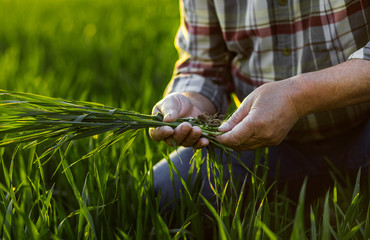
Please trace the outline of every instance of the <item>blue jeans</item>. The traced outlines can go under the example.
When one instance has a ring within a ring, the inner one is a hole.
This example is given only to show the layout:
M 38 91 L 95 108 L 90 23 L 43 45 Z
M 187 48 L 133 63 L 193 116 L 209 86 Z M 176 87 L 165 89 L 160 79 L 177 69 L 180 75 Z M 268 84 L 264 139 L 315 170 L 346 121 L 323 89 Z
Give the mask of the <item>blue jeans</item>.
M 255 166 L 257 160 L 259 164 L 268 166 L 267 176 L 269 182 L 278 181 L 280 185 L 290 184 L 292 186 L 290 192 L 298 193 L 304 178 L 309 176 L 313 181 L 313 185 L 320 185 L 324 186 L 322 178 L 326 181 L 333 166 L 340 171 L 350 171 L 357 172 L 359 168 L 367 168 L 370 158 L 370 117 L 365 123 L 347 133 L 329 139 L 306 143 L 283 141 L 280 145 L 269 147 L 266 154 L 256 154 L 256 151 L 246 151 L 239 153 L 233 152 L 227 155 L 219 149 L 213 149 L 223 166 L 223 178 L 224 182 L 230 179 L 229 170 L 225 171 L 231 165 L 231 169 L 232 179 L 243 179 L 250 174 L 250 170 Z M 171 181 L 170 167 L 167 160 L 163 159 L 154 166 L 153 171 L 154 188 L 155 192 L 161 194 L 160 208 L 179 198 L 181 192 L 184 192 L 184 187 L 175 171 L 172 171 L 173 181 Z M 170 159 L 182 178 L 193 182 L 197 175 L 204 181 L 200 192 L 207 198 L 211 198 L 214 194 L 207 176 L 207 158 L 201 165 L 198 173 L 190 163 L 194 153 L 193 148 L 180 148 L 169 155 Z M 202 151 L 203 158 L 208 157 L 204 148 Z

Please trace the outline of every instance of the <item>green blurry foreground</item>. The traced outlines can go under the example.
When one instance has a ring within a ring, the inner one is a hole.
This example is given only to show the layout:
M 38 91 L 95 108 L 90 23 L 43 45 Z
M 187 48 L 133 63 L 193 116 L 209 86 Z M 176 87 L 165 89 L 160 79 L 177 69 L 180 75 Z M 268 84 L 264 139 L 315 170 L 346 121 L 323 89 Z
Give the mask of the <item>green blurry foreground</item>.
M 158 202 L 153 193 L 151 173 L 154 164 L 173 150 L 150 140 L 146 132 L 140 132 L 134 138 L 125 138 L 111 146 L 82 159 L 81 158 L 98 147 L 104 136 L 94 136 L 70 142 L 56 151 L 54 155 L 46 160 L 39 158 L 44 150 L 41 145 L 11 145 L 0 149 L 0 238 L 9 239 L 240 239 L 370 239 L 370 211 L 367 184 L 360 183 L 360 175 L 355 183 L 345 187 L 337 182 L 322 199 L 309 206 L 304 203 L 304 185 L 298 203 L 291 202 L 282 194 L 267 194 L 276 192 L 274 186 L 266 188 L 266 174 L 261 176 L 251 175 L 252 185 L 247 189 L 245 183 L 237 186 L 232 182 L 223 185 L 222 181 L 216 179 L 218 208 L 214 209 L 199 193 L 196 189 L 185 192 L 175 209 L 167 213 L 161 213 L 158 209 Z M 160 99 L 163 90 L 170 77 L 177 55 L 172 43 L 179 23 L 178 1 L 165 0 L 153 1 L 108 0 L 104 1 L 70 0 L 0 0 L 0 89 L 33 93 L 52 97 L 83 101 L 91 101 L 128 110 L 150 114 L 152 106 Z M 202 162 L 198 153 L 194 160 L 194 164 Z M 213 163 L 218 167 L 216 159 Z

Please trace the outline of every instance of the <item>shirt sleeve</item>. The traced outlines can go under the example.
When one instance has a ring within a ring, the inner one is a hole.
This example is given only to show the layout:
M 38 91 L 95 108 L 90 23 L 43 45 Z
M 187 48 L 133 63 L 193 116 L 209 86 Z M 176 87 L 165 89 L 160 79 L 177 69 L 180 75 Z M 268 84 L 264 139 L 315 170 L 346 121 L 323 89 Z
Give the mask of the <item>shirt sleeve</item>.
M 353 59 L 359 59 L 370 60 L 370 40 L 364 47 L 358 50 L 349 56 L 348 60 Z
M 227 50 L 219 24 L 214 7 L 208 0 L 199 0 L 195 1 L 189 0 L 180 0 L 181 24 L 176 36 L 175 45 L 179 54 L 179 58 L 176 63 L 172 79 L 168 85 L 166 90 L 166 94 L 176 92 L 197 92 L 203 95 L 212 101 L 220 113 L 225 113 L 228 105 L 228 96 L 232 89 L 231 76 L 229 69 L 230 54 Z

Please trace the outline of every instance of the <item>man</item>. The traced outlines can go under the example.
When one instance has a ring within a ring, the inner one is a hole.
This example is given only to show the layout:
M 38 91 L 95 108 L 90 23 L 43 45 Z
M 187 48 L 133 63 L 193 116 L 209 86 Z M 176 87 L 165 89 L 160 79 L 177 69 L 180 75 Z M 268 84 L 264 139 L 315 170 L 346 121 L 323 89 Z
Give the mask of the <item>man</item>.
M 164 98 L 153 107 L 153 114 L 160 112 L 164 115 L 164 121 L 171 122 L 180 117 L 194 117 L 202 113 L 225 114 L 229 101 L 230 92 L 234 92 L 243 102 L 230 118 L 218 129 L 225 134 L 216 137 L 220 143 L 242 152 L 242 162 L 250 167 L 255 156 L 251 150 L 268 146 L 269 177 L 272 182 L 277 178 L 276 169 L 279 183 L 300 182 L 306 176 L 316 179 L 327 176 L 329 171 L 328 159 L 342 171 L 364 168 L 369 164 L 370 146 L 370 60 L 370 1 L 363 0 L 189 0 L 181 0 L 181 25 L 176 38 L 176 43 L 180 56 L 176 65 L 173 78 L 167 88 Z M 154 140 L 186 147 L 171 155 L 171 160 L 185 179 L 190 168 L 189 161 L 193 154 L 193 149 L 203 148 L 210 144 L 208 140 L 200 137 L 201 130 L 185 122 L 175 129 L 168 127 L 151 129 L 150 134 Z M 163 160 L 154 167 L 154 183 L 156 190 L 161 191 L 164 204 L 174 198 L 167 161 Z M 249 171 L 233 160 L 233 175 L 243 179 Z M 202 193 L 209 198 L 213 194 L 207 184 Z M 176 191 L 182 187 L 180 181 L 175 178 Z M 206 179 L 205 165 L 200 174 Z

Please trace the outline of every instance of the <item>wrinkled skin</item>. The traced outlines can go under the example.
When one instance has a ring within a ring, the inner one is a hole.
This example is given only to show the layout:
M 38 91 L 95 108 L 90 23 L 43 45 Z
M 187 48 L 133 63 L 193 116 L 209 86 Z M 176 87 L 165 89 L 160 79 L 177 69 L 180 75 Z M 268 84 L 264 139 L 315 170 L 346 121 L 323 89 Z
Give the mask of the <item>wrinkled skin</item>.
M 262 85 L 250 94 L 242 103 L 229 119 L 229 120 L 220 127 L 218 131 L 226 132 L 216 138 L 219 142 L 236 150 L 250 150 L 265 146 L 277 145 L 283 141 L 289 131 L 299 118 L 299 116 L 289 91 L 289 87 L 290 81 L 287 80 L 283 82 L 274 82 Z
M 310 113 L 343 107 L 359 103 L 370 102 L 370 61 L 354 59 L 332 67 L 313 72 L 301 74 L 285 80 L 267 83 L 254 90 L 228 120 L 218 130 L 225 133 L 216 138 L 219 142 L 236 150 L 249 150 L 267 146 L 277 145 L 282 142 L 298 119 Z M 194 117 L 204 112 L 211 114 L 216 113 L 216 108 L 207 98 L 197 93 L 174 93 L 169 95 L 155 105 L 153 109 L 153 114 L 160 112 L 165 116 L 164 121 L 171 122 L 180 117 Z M 150 130 L 150 136 L 157 141 L 163 141 L 172 146 L 171 136 L 177 145 L 199 148 L 206 147 L 209 143 L 208 139 L 200 138 L 201 130 L 197 127 L 193 127 L 188 123 L 183 123 L 175 129 L 168 127 L 162 127 Z
M 247 97 L 227 122 L 221 126 L 219 130 L 226 133 L 216 138 L 219 142 L 236 150 L 241 150 L 254 149 L 262 146 L 279 144 L 285 137 L 291 128 L 299 118 L 286 86 L 290 82 L 286 82 L 272 83 L 266 84 L 260 87 Z M 155 105 L 153 109 L 153 115 L 159 112 L 164 115 L 164 121 L 169 122 L 175 121 L 179 118 L 188 117 L 195 117 L 209 109 L 202 107 L 208 99 L 201 99 L 194 97 L 195 93 L 192 96 L 175 93 L 167 96 Z M 175 129 L 166 126 L 155 129 L 150 129 L 150 135 L 154 140 L 159 141 L 163 140 L 169 145 L 173 145 L 171 138 L 172 137 L 176 144 L 188 147 L 201 148 L 207 146 L 210 142 L 205 138 L 200 138 L 201 132 L 200 127 L 193 127 L 188 123 L 183 123 Z
M 168 122 L 173 122 L 180 118 L 195 117 L 204 112 L 215 112 L 215 108 L 210 101 L 201 95 L 194 93 L 187 93 L 183 94 L 179 93 L 174 93 L 168 95 L 154 106 L 152 113 L 154 114 L 159 113 L 163 114 L 164 118 L 163 121 Z M 156 141 L 163 141 L 172 147 L 174 141 L 177 146 L 181 146 L 199 148 L 203 148 L 209 144 L 209 140 L 205 138 L 200 138 L 201 134 L 201 129 L 198 127 L 192 127 L 190 123 L 184 122 L 174 129 L 168 126 L 163 126 L 155 129 L 153 128 L 148 131 L 152 139 Z

